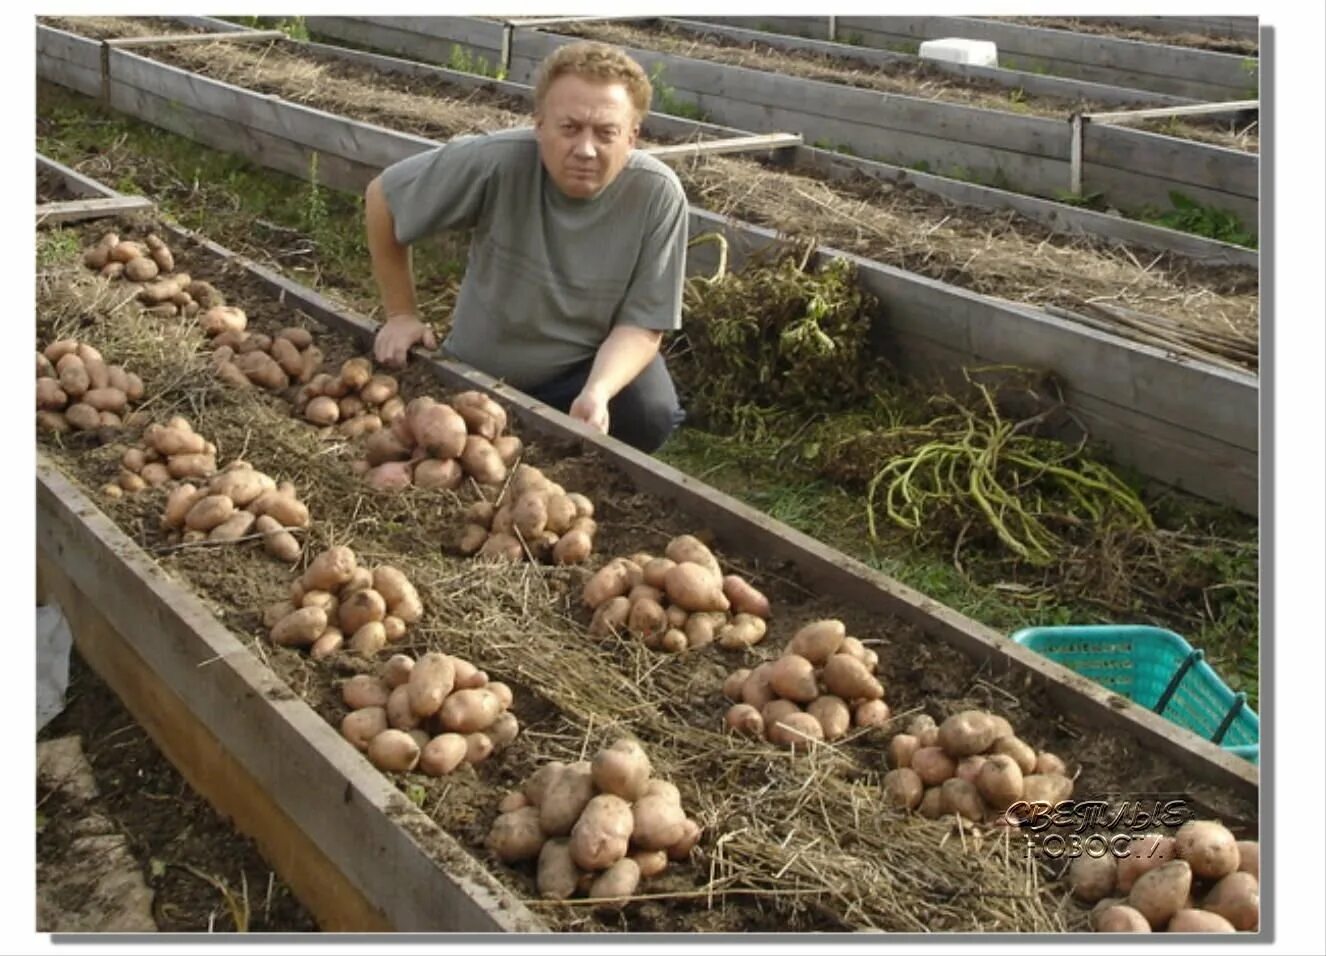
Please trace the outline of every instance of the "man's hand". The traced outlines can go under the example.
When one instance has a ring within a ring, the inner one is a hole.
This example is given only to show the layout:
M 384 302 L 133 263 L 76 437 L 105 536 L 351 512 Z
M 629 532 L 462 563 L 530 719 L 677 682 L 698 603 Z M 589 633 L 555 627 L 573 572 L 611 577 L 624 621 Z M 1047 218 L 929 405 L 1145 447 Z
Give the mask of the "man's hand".
M 577 397 L 570 407 L 568 414 L 573 418 L 583 421 L 600 432 L 606 434 L 609 428 L 608 399 L 597 390 L 586 387 Z
M 405 364 L 409 351 L 415 344 L 422 344 L 425 349 L 432 350 L 438 348 L 433 330 L 413 314 L 401 314 L 390 318 L 381 326 L 376 336 L 374 346 L 374 357 L 380 365 L 401 367 Z

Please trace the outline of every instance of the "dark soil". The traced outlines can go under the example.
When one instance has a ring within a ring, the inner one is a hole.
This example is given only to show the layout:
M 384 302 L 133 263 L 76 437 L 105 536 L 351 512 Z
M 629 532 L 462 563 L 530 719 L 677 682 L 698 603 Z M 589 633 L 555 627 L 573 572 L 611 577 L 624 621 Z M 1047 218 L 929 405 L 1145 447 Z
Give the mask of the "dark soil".
M 247 899 L 249 932 L 316 932 L 316 922 L 262 858 L 253 842 L 239 832 L 188 785 L 116 696 L 74 651 L 71 656 L 65 710 L 41 730 L 39 741 L 77 735 L 93 771 L 99 795 L 89 803 L 38 785 L 37 860 L 43 862 L 61 860 L 71 827 L 92 811 L 106 818 L 122 834 L 149 887 L 154 891 L 153 916 L 161 932 L 232 932 L 237 929 L 231 910 L 218 888 L 199 875 L 204 873 L 228 888 L 238 902 Z

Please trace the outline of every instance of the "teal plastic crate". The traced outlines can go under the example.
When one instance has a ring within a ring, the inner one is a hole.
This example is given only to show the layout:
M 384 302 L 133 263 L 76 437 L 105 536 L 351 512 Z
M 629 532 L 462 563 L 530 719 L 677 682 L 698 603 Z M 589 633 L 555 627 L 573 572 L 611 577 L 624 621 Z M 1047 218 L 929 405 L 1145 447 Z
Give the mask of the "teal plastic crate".
M 1092 625 L 1024 628 L 1012 634 L 1012 640 L 1218 744 L 1230 752 L 1258 764 L 1260 728 L 1258 715 L 1246 704 L 1246 694 L 1233 692 L 1206 661 L 1202 651 L 1193 649 L 1182 636 L 1161 628 L 1145 626 Z

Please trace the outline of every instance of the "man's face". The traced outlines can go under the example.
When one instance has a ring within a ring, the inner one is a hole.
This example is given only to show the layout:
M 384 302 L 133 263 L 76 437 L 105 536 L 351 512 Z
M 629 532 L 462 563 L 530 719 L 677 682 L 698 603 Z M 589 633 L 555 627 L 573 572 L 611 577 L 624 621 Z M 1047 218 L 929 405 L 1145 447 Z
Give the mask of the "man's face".
M 534 118 L 541 159 L 550 176 L 561 191 L 572 198 L 590 198 L 610 184 L 622 170 L 637 139 L 638 129 L 635 112 L 625 86 L 620 83 L 595 83 L 574 75 L 564 75 L 555 80 L 547 90 L 542 109 Z

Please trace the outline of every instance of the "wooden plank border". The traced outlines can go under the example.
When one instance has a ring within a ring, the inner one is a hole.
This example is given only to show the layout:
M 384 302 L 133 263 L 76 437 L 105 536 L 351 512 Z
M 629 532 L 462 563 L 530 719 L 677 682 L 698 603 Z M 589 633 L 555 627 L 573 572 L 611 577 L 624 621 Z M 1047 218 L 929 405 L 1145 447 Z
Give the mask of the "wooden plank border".
M 70 617 L 80 648 L 195 789 L 257 841 L 266 857 L 326 929 L 478 932 L 547 930 L 516 897 L 417 807 L 217 621 L 198 596 L 174 581 L 40 453 L 37 466 L 37 542 L 44 582 Z
M 1061 120 L 884 93 L 815 80 L 784 76 L 661 52 L 632 48 L 627 51 L 652 74 L 659 69 L 673 96 L 695 105 L 723 124 L 756 132 L 799 130 L 808 141 L 832 143 L 877 161 L 909 166 L 920 164 L 962 179 L 975 177 L 1050 199 L 1069 189 L 1071 129 L 1068 115 Z M 1104 128 L 1083 154 L 1084 190 L 1098 192 L 1116 208 L 1136 214 L 1149 205 L 1168 209 L 1170 192 L 1177 188 L 1194 200 L 1235 213 L 1251 231 L 1258 225 L 1257 156 L 1239 151 L 1158 134 L 1145 143 L 1132 142 L 1122 157 L 1111 147 L 1113 129 Z M 417 25 L 418 18 L 311 18 L 310 29 L 374 48 L 407 48 L 411 55 L 442 61 L 463 38 L 482 34 L 483 21 L 443 17 L 427 19 L 421 34 L 404 43 L 405 20 Z M 509 45 L 509 79 L 528 84 L 545 55 L 575 38 L 542 31 L 517 28 Z M 493 40 L 485 39 L 471 48 L 475 56 L 495 56 Z
M 961 204 L 999 211 L 1011 210 L 1055 231 L 1108 238 L 1158 252 L 1170 252 L 1205 263 L 1258 268 L 1258 251 L 1134 220 L 1098 212 L 1047 199 L 948 178 L 803 144 L 789 151 L 792 168 L 811 169 L 838 179 L 858 174 L 892 184 L 909 186 Z M 531 86 L 470 74 L 387 55 L 314 42 L 297 41 L 312 52 L 394 73 L 440 78 L 463 89 L 485 89 L 533 102 Z M 718 138 L 744 135 L 743 130 L 653 112 L 645 118 L 645 135 L 685 139 L 700 136 Z M 180 17 L 181 22 L 215 29 L 225 26 L 241 29 L 218 19 Z
M 142 197 L 130 196 L 110 197 L 49 202 L 36 205 L 36 221 L 38 226 L 99 218 L 155 208 L 155 203 Z
M 865 285 L 880 297 L 888 314 L 889 350 L 903 367 L 913 370 L 986 362 L 1030 363 L 1057 371 L 1072 387 L 1076 406 L 1088 411 L 1093 435 L 1110 445 L 1115 458 L 1157 479 L 1255 514 L 1258 507 L 1258 379 L 1205 363 L 1175 360 L 1166 353 L 1026 307 L 985 297 L 850 255 Z M 337 144 L 359 142 L 372 135 L 381 164 L 431 146 L 431 142 L 297 106 L 166 67 L 154 72 L 152 61 L 139 58 L 135 67 L 143 82 L 160 89 L 174 77 L 182 82 L 169 101 L 139 89 L 131 102 L 122 83 L 115 94 L 127 112 L 153 103 L 163 124 L 178 123 L 183 134 L 204 137 L 188 129 L 199 125 L 191 95 L 199 90 L 214 93 L 238 109 L 239 120 L 227 119 L 204 140 L 292 173 L 307 176 L 309 155 L 337 158 Z M 319 166 L 319 180 L 333 188 L 360 191 L 374 169 L 364 162 L 344 167 L 322 160 Z M 767 244 L 773 233 L 692 209 L 692 223 L 746 237 L 755 245 Z M 243 123 L 259 110 L 270 130 L 315 137 L 313 146 L 305 141 L 254 141 L 258 134 Z

